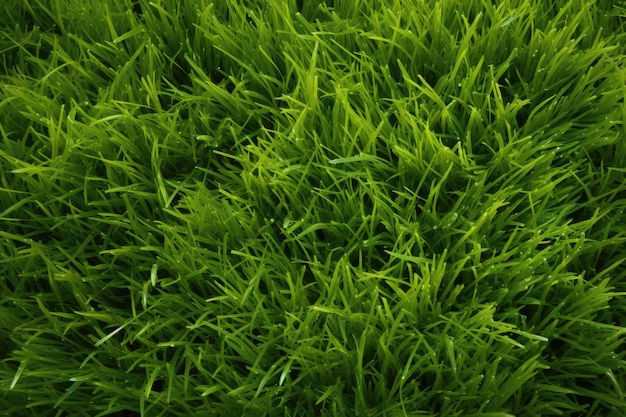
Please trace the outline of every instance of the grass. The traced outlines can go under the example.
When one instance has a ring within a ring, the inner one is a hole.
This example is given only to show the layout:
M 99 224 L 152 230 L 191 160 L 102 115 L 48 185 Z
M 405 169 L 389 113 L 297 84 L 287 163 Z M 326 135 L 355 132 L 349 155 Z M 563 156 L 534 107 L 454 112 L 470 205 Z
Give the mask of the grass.
M 5 0 L 0 11 L 0 187 L 0 414 L 15 416 L 483 416 L 623 416 L 626 412 L 626 126 L 626 3 L 618 0 L 529 0 L 437 2 L 433 0 L 289 1 L 178 1 Z

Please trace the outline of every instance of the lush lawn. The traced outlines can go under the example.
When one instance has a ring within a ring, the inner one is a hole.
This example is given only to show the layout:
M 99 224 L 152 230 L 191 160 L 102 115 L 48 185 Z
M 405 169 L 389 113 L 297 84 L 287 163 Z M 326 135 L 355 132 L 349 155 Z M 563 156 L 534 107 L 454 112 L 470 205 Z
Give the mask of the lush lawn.
M 248 0 L 2 0 L 0 12 L 0 416 L 82 416 L 626 416 L 626 63 L 626 5 L 624 1 L 544 0 Z

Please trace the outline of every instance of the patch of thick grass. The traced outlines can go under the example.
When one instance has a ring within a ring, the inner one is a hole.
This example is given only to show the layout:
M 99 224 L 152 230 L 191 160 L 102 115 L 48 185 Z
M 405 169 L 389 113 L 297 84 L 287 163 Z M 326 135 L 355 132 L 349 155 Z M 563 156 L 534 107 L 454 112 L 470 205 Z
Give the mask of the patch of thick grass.
M 9 0 L 1 5 L 0 50 L 0 408 L 6 415 L 103 416 L 267 415 L 272 416 L 620 416 L 625 414 L 626 258 L 625 4 L 611 1 L 563 0 L 550 3 L 531 0 L 437 2 L 433 1 L 159 1 Z

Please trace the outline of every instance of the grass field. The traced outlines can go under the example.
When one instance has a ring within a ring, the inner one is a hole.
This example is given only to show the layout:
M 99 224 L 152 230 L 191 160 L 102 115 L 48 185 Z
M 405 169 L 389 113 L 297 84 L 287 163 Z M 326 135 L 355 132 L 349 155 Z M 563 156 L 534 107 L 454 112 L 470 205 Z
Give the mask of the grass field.
M 0 416 L 454 416 L 467 417 L 550 416 L 625 416 L 626 408 L 626 2 L 595 0 L 306 0 L 137 0 L 3 0 L 0 4 L 0 318 Z

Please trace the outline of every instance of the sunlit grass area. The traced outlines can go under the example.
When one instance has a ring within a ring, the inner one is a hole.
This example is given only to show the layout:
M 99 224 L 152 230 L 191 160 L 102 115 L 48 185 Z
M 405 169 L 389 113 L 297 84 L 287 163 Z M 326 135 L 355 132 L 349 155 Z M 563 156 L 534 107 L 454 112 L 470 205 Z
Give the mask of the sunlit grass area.
M 626 416 L 626 105 L 626 2 L 589 0 L 456 0 L 236 0 L 3 0 L 0 13 L 0 416 L 85 416 Z

